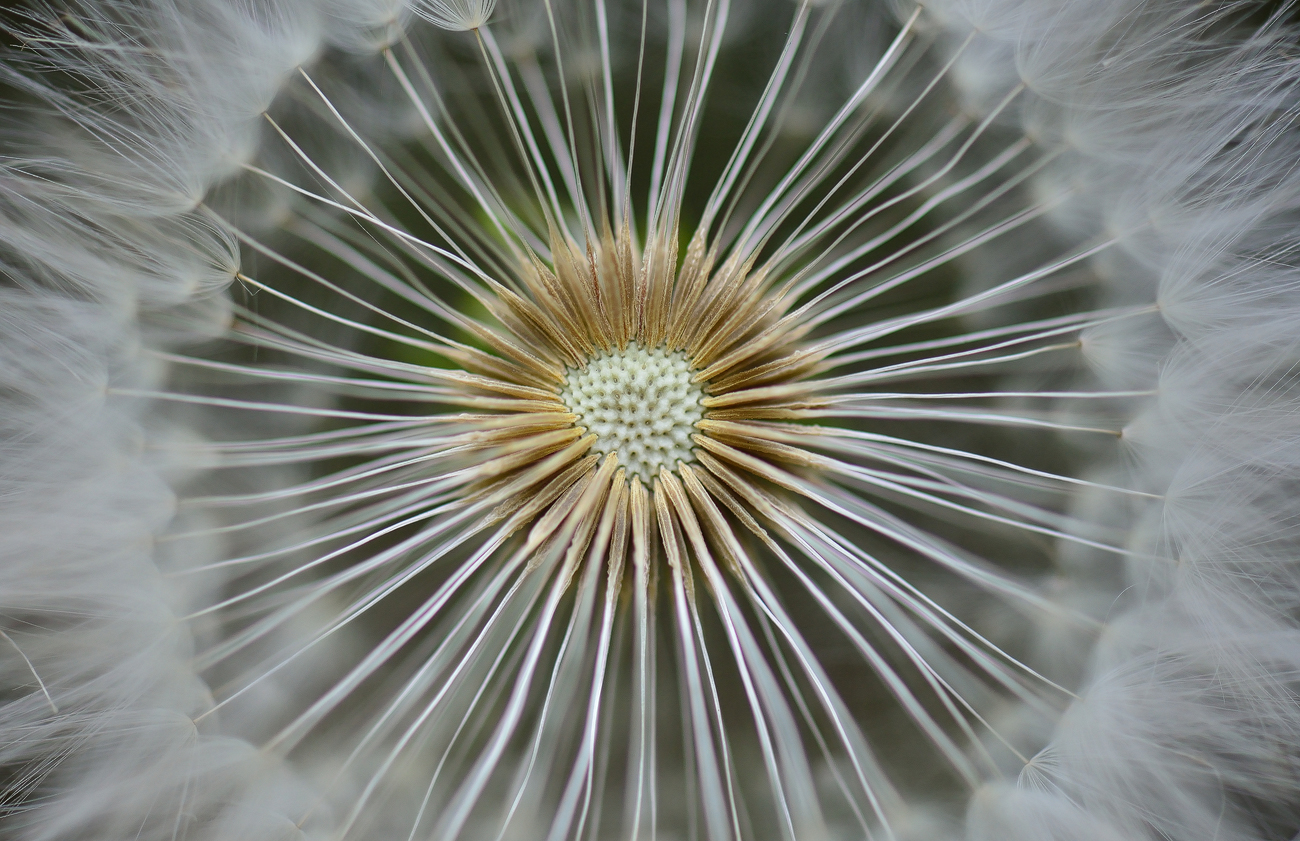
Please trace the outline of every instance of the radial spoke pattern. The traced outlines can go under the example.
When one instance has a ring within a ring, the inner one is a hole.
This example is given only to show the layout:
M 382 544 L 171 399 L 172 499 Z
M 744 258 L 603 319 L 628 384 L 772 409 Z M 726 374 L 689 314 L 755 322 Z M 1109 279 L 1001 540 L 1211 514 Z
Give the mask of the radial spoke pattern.
M 376 133 L 341 104 L 337 81 L 303 69 L 266 125 L 272 151 L 247 167 L 246 180 L 278 197 L 284 219 L 273 236 L 211 202 L 205 212 L 236 232 L 247 256 L 233 326 L 211 354 L 167 355 L 175 388 L 132 394 L 207 407 L 240 432 L 189 445 L 218 469 L 182 505 L 170 542 L 183 548 L 169 578 L 210 596 L 186 617 L 206 644 L 196 656 L 216 695 L 210 715 L 245 722 L 267 750 L 313 762 L 324 793 L 311 809 L 336 820 L 339 838 L 752 838 L 897 837 L 910 785 L 956 794 L 1002 773 L 994 752 L 1019 750 L 993 720 L 1005 702 L 1050 721 L 1072 692 L 1025 661 L 1023 644 L 996 628 L 1048 619 L 1088 636 L 1093 620 L 1053 602 L 1045 586 L 1056 544 L 1124 555 L 1123 540 L 1071 514 L 1069 496 L 1083 487 L 1123 500 L 1137 493 L 1083 476 L 1067 444 L 1114 441 L 1118 408 L 1144 394 L 1073 386 L 1083 330 L 1143 314 L 1137 309 L 1098 309 L 1078 290 L 1102 239 L 1065 249 L 1046 246 L 1043 219 L 1071 198 L 1025 189 L 1053 155 L 998 123 L 1018 102 L 1013 89 L 980 120 L 961 115 L 946 97 L 954 57 L 939 58 L 919 12 L 908 17 L 808 134 L 792 128 L 817 85 L 820 57 L 849 13 L 841 4 L 789 4 L 785 40 L 764 52 L 767 76 L 738 119 L 718 67 L 739 12 L 726 0 L 614 8 L 600 1 L 496 9 L 439 4 L 433 22 L 453 31 L 400 42 L 378 59 L 415 127 L 404 140 Z M 609 425 L 621 423 L 621 382 L 601 383 L 632 350 L 685 366 L 691 411 L 637 404 L 650 437 L 689 424 L 673 457 L 627 457 L 592 418 L 609 391 Z M 962 268 L 974 253 L 1004 273 L 970 281 Z M 1046 459 L 1021 441 L 1051 441 Z M 590 402 L 571 406 L 580 378 Z M 311 661 L 316 682 L 295 683 Z

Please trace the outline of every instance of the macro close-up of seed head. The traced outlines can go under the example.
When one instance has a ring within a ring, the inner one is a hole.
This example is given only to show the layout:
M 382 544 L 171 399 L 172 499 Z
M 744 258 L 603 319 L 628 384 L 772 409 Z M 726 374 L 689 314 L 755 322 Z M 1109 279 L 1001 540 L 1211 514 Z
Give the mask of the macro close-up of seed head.
M 1300 832 L 1300 389 L 1300 27 L 1291 2 L 1123 0 L 30 0 L 0 12 L 0 837 L 33 841 L 511 840 L 530 841 L 1294 841 Z

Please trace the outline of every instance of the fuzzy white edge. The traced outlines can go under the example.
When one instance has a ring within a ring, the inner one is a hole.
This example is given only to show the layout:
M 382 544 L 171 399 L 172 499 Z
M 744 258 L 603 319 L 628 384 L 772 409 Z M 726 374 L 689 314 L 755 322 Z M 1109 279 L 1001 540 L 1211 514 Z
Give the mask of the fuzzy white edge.
M 1159 302 L 1161 318 L 1139 331 L 1088 337 L 1102 374 L 1151 383 L 1160 395 L 1125 431 L 1136 479 L 1165 500 L 1130 513 L 1134 551 L 1174 556 L 1178 563 L 1130 562 L 1131 590 L 1097 647 L 1082 694 L 1016 784 L 989 786 L 971 801 L 967 835 L 981 841 L 1025 839 L 1253 838 L 1248 826 L 1222 809 L 1223 789 L 1293 804 L 1300 709 L 1287 682 L 1300 668 L 1300 636 L 1291 617 L 1300 599 L 1290 531 L 1295 506 L 1289 481 L 1300 455 L 1295 393 L 1285 380 L 1300 334 L 1300 288 L 1286 261 L 1297 244 L 1296 227 L 1284 223 L 1297 194 L 1295 137 L 1253 135 L 1225 154 L 1223 136 L 1278 107 L 1294 109 L 1299 69 L 1262 43 L 1209 63 L 1157 97 L 1142 90 L 1169 58 L 1140 41 L 1160 28 L 1149 20 L 1117 48 L 1099 48 L 1135 5 L 1124 0 L 1052 2 L 976 1 L 928 5 L 955 33 L 973 25 L 980 33 L 978 61 L 965 63 L 970 101 L 1024 77 L 1039 103 L 1024 113 L 1030 125 L 1063 127 L 1094 212 L 1067 223 L 1126 235 L 1108 276 L 1115 297 Z M 0 473 L 6 500 L 0 519 L 0 606 L 21 656 L 3 658 L 4 685 L 31 690 L 0 710 L 0 762 L 41 771 L 57 761 L 59 787 L 16 819 L 31 838 L 170 836 L 182 819 L 220 838 L 278 838 L 311 833 L 286 818 L 307 794 L 283 769 L 265 766 L 253 749 L 193 725 L 207 690 L 187 669 L 188 637 L 171 612 L 150 555 L 150 536 L 166 523 L 172 504 L 161 470 L 144 452 L 140 404 L 107 396 L 108 386 L 149 382 L 160 376 L 137 351 L 154 312 L 173 310 L 222 275 L 138 266 L 48 220 L 69 215 L 94 220 L 129 241 L 139 229 L 122 221 L 149 216 L 179 227 L 173 256 L 182 261 L 196 237 L 221 252 L 187 215 L 209 187 L 250 151 L 252 123 L 287 73 L 326 42 L 365 49 L 400 26 L 405 6 L 385 2 L 272 3 L 254 20 L 239 6 L 157 1 L 134 7 L 139 25 L 184 41 L 201 30 L 211 63 L 187 62 L 155 119 L 149 157 L 124 161 L 87 146 L 50 151 L 49 162 L 85 179 L 85 191 L 61 192 L 15 168 L 0 173 L 5 242 L 40 270 L 0 302 L 0 369 L 7 391 Z M 1158 15 L 1189 4 L 1143 3 Z M 138 69 L 130 84 L 155 85 L 147 69 Z M 166 238 L 148 244 L 166 257 Z

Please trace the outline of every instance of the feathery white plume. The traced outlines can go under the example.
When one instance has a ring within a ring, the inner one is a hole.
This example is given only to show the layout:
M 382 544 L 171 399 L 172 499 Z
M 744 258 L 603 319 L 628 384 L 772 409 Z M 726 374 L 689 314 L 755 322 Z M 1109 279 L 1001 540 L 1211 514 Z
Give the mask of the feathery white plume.
M 417 15 L 443 29 L 454 31 L 465 31 L 477 29 L 487 23 L 496 6 L 495 0 L 417 0 L 414 9 Z
M 932 0 L 887 11 L 850 3 L 356 0 L 74 0 L 13 15 L 0 129 L 0 486 L 0 755 L 6 837 L 37 839 L 512 838 L 1242 839 L 1291 838 L 1300 828 L 1300 591 L 1293 476 L 1298 460 L 1300 73 L 1288 8 L 1148 0 Z

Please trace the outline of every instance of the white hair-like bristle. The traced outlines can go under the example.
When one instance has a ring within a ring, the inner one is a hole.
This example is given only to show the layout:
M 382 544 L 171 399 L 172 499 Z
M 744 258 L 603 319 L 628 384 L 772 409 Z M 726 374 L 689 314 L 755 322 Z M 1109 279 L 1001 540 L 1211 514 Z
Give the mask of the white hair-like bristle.
M 297 800 L 275 797 L 294 785 L 291 774 L 198 720 L 211 704 L 210 691 L 193 672 L 191 630 L 174 611 L 185 606 L 159 572 L 153 539 L 175 515 L 175 497 L 166 480 L 185 465 L 156 451 L 165 423 L 129 392 L 159 386 L 167 370 L 149 351 L 222 333 L 230 321 L 224 292 L 240 263 L 232 236 L 196 208 L 211 188 L 252 154 L 262 114 L 291 70 L 318 50 L 318 12 L 299 3 L 64 3 L 53 26 L 26 26 L 3 79 L 24 94 L 0 130 L 0 272 L 7 278 L 0 305 L 0 376 L 3 380 L 0 533 L 0 610 L 7 631 L 0 642 L 6 702 L 0 709 L 0 761 L 7 769 L 8 833 L 27 838 L 281 838 L 302 836 L 287 812 Z M 64 79 L 48 81 L 32 69 L 58 68 Z M 278 816 L 255 823 L 247 816 L 269 808 Z
M 1126 254 L 1100 266 L 1113 301 L 1151 300 L 1153 317 L 1105 326 L 1085 334 L 1085 353 L 1104 381 L 1155 391 L 1125 432 L 1137 486 L 1162 497 L 1127 515 L 1135 556 L 1125 563 L 1129 587 L 1115 603 L 1079 694 L 1045 748 L 1023 769 L 1016 785 L 994 784 L 971 801 L 971 832 L 978 839 L 1256 839 L 1261 829 L 1225 818 L 1224 797 L 1242 798 L 1286 827 L 1295 815 L 1299 777 L 1295 750 L 1300 723 L 1294 676 L 1300 673 L 1295 468 L 1300 455 L 1300 396 L 1293 369 L 1300 357 L 1300 276 L 1297 267 L 1300 140 L 1293 123 L 1300 100 L 1300 60 L 1281 49 L 1288 29 L 1233 19 L 1233 7 L 1121 0 L 1101 3 L 941 3 L 954 33 L 974 25 L 992 44 L 979 54 L 1005 56 L 1002 68 L 979 67 L 969 85 L 979 101 L 991 90 L 1023 82 L 1038 99 L 1027 107 L 1026 121 L 1055 130 L 1047 140 L 1061 145 L 1072 166 L 1071 183 L 1095 211 L 1088 223 L 1119 237 Z M 1219 42 L 1209 35 L 1218 27 L 1237 36 Z
M 465 31 L 477 29 L 487 23 L 496 6 L 495 0 L 415 0 L 414 10 L 417 15 L 442 29 L 453 31 Z
M 350 641 L 335 636 L 216 714 L 194 650 L 221 632 L 201 614 L 238 575 L 172 576 L 232 556 L 225 522 L 204 512 L 177 510 L 176 491 L 218 462 L 201 445 L 225 416 L 152 401 L 170 376 L 165 354 L 219 337 L 233 318 L 226 287 L 240 281 L 241 237 L 226 222 L 271 228 L 297 199 L 285 183 L 250 185 L 241 180 L 278 153 L 345 211 L 390 160 L 362 157 L 320 103 L 289 103 L 286 118 L 335 124 L 303 164 L 287 153 L 258 151 L 287 131 L 266 115 L 288 82 L 331 50 L 350 61 L 394 64 L 418 18 L 452 32 L 484 28 L 496 12 L 493 0 L 78 0 L 28 20 L 0 78 L 20 93 L 19 120 L 0 123 L 0 728 L 0 768 L 6 769 L 0 832 L 31 841 L 337 838 L 352 805 L 320 794 L 321 781 L 339 782 L 355 796 L 371 767 L 306 752 L 313 767 L 299 768 L 256 742 L 279 726 L 277 703 L 336 677 Z M 1064 611 L 1042 618 L 1031 649 L 1044 674 L 1074 688 L 1057 722 L 1007 701 L 991 718 L 1002 738 L 984 747 L 1005 777 L 975 786 L 959 831 L 940 806 L 901 806 L 892 837 L 1019 841 L 1264 841 L 1300 829 L 1300 530 L 1300 380 L 1300 202 L 1300 67 L 1285 4 L 1273 14 L 1244 2 L 1209 5 L 1169 0 L 925 0 L 916 27 L 955 51 L 952 88 L 978 120 L 1020 88 L 1025 94 L 997 118 L 1055 155 L 1028 190 L 1069 200 L 1045 215 L 1066 238 L 1110 237 L 1116 246 L 1090 261 L 1097 306 L 1142 308 L 1141 316 L 1091 325 L 1078 339 L 1088 381 L 1128 395 L 1118 461 L 1098 455 L 1069 506 L 1073 521 L 1122 534 L 1124 558 L 1098 550 L 1089 530 L 1061 543 L 1057 565 L 1082 584 L 1059 602 L 1100 623 L 1095 642 L 1065 628 Z M 364 103 L 370 87 L 352 77 L 347 95 L 398 125 L 431 126 L 390 79 L 392 103 Z M 303 480 L 296 468 L 267 463 L 247 493 Z M 309 386 L 275 386 L 279 403 L 313 406 Z M 264 652 L 287 648 L 297 632 L 291 622 L 266 634 Z M 293 534 L 299 521 L 286 517 L 266 545 Z M 458 837 L 473 837 L 479 817 L 459 816 Z M 154 545 L 166 529 L 199 539 Z M 328 622 L 305 610 L 302 625 L 320 629 Z M 1120 501 L 1096 488 L 1136 488 Z M 687 26 L 671 3 L 669 27 Z M 791 759 L 797 780 L 816 775 Z

